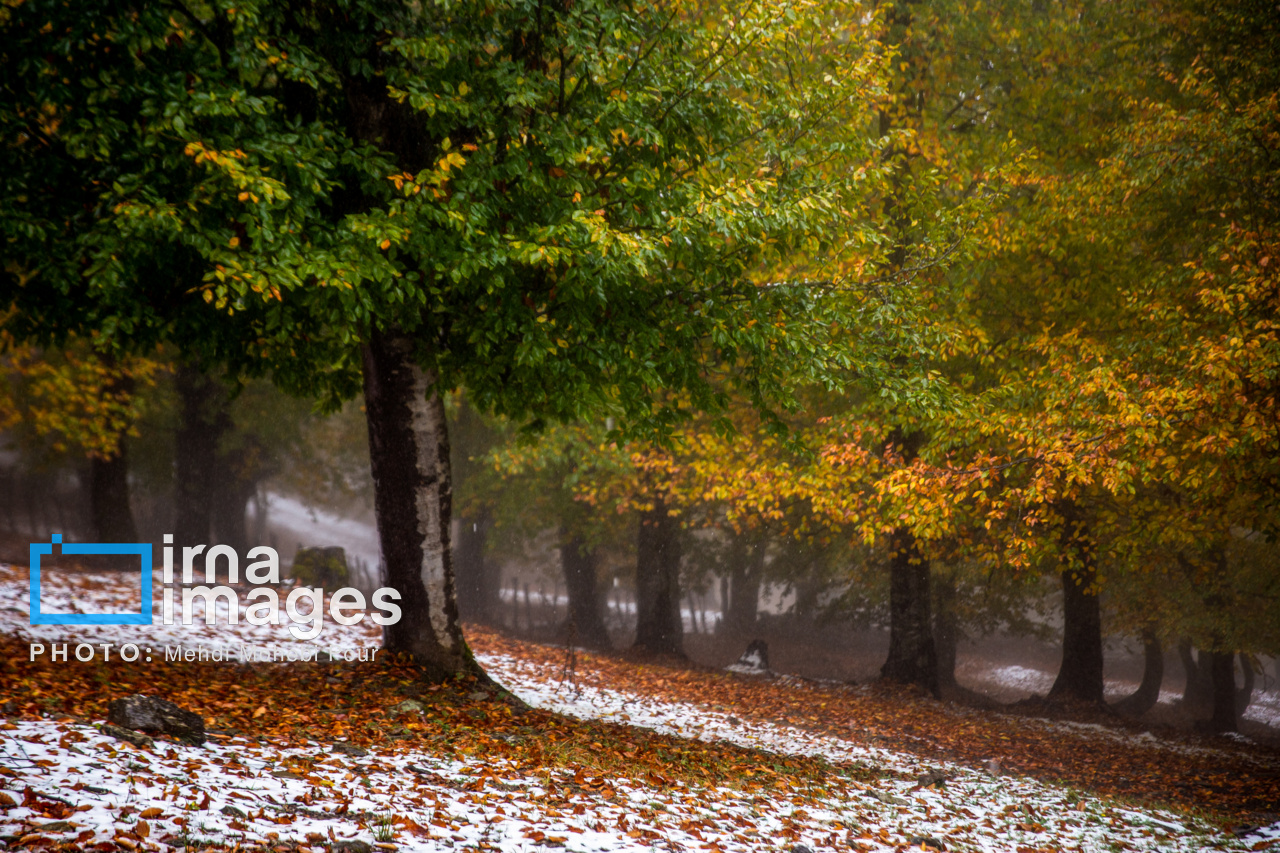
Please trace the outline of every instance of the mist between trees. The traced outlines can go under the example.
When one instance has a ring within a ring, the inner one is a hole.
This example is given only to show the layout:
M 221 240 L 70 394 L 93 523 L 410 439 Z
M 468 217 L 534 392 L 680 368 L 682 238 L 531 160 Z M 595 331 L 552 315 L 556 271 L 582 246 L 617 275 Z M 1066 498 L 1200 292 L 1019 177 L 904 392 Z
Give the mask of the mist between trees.
M 83 540 L 272 545 L 305 583 L 334 578 L 402 591 L 405 619 L 385 629 L 385 648 L 411 655 L 430 677 L 484 676 L 467 648 L 461 619 L 489 623 L 556 642 L 727 665 L 751 639 L 769 639 L 772 665 L 819 677 L 884 678 L 940 695 L 1089 703 L 1233 732 L 1280 649 L 1280 570 L 1275 542 L 1280 431 L 1278 32 L 1273 10 L 1247 3 L 1079 5 L 819 4 L 641 7 L 581 1 L 533 13 L 523 4 L 318 3 L 303 17 L 257 1 L 182 12 L 109 4 L 98 17 L 31 0 L 4 10 L 3 200 L 6 449 L 0 511 L 9 559 L 52 531 Z

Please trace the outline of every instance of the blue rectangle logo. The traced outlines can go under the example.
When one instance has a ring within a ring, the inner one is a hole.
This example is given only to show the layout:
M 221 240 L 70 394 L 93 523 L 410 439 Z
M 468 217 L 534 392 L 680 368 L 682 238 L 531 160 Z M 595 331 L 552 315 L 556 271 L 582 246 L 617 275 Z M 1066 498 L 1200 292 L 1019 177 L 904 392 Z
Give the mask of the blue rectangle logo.
M 30 625 L 151 625 L 153 616 L 152 587 L 153 577 L 152 545 L 148 543 L 98 543 L 62 544 L 62 534 L 53 534 L 50 543 L 30 543 Z M 107 614 L 70 614 L 42 612 L 40 599 L 41 571 L 41 556 L 53 554 L 53 545 L 60 545 L 63 555 L 138 555 L 140 559 L 140 580 L 141 604 L 139 613 Z

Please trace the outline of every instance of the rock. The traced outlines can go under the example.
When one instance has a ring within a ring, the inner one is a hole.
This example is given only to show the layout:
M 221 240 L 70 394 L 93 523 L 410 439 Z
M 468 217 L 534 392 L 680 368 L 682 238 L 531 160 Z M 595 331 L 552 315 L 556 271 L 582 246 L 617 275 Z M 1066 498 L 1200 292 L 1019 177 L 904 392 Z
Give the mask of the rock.
M 473 702 L 485 701 L 491 698 L 488 692 L 481 690 L 477 690 L 468 694 L 468 699 Z
M 151 747 L 155 741 L 150 737 L 135 731 L 107 723 L 100 726 L 100 731 L 104 734 L 132 744 L 138 747 Z
M 115 700 L 109 705 L 108 722 L 124 728 L 139 731 L 160 732 L 194 745 L 202 745 L 206 741 L 204 720 L 201 716 L 160 698 L 139 694 L 135 694 L 124 698 Z
M 332 843 L 330 847 L 331 853 L 372 853 L 373 848 L 368 842 L 357 840 L 340 840 Z
M 344 548 L 336 546 L 298 548 L 288 575 L 303 585 L 322 587 L 330 591 L 348 585 L 350 574 L 345 555 Z
M 873 790 L 867 790 L 867 795 L 878 800 L 887 805 L 908 805 L 907 801 L 887 793 Z
M 985 769 L 992 775 L 1000 775 L 1003 771 L 1001 763 L 998 759 L 988 759 L 985 765 Z
M 390 707 L 388 710 L 391 714 L 399 715 L 408 714 L 422 714 L 425 710 L 425 705 L 415 700 L 407 699 Z
M 233 805 L 225 805 L 220 810 L 223 815 L 235 818 L 247 818 L 247 813 Z
M 756 639 L 749 644 L 746 650 L 736 663 L 726 668 L 730 671 L 745 674 L 765 674 L 770 672 L 768 657 L 768 645 L 764 640 Z
M 921 787 L 929 787 L 933 786 L 942 787 L 948 779 L 947 775 L 940 771 L 935 769 L 927 772 L 918 777 L 917 784 Z
M 790 847 L 789 853 L 813 853 L 812 849 L 803 844 L 797 844 Z
M 368 755 L 368 750 L 354 745 L 340 743 L 333 745 L 332 752 L 344 754 L 359 757 Z
M 727 719 L 730 724 L 734 726 L 738 726 L 741 725 L 741 720 L 735 716 L 729 716 Z
M 932 837 L 920 836 L 909 836 L 907 840 L 909 845 L 914 848 L 920 848 L 938 851 L 945 853 L 946 848 L 943 842 Z

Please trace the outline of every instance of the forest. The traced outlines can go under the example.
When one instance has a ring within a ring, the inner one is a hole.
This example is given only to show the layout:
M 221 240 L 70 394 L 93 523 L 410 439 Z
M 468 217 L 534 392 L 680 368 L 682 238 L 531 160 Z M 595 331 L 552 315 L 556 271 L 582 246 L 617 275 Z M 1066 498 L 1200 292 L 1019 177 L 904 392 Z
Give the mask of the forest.
M 817 851 L 1265 850 L 1280 841 L 1280 10 L 1264 0 L 894 0 L 427 0 L 3 0 L 0 35 L 0 849 L 420 850 Z

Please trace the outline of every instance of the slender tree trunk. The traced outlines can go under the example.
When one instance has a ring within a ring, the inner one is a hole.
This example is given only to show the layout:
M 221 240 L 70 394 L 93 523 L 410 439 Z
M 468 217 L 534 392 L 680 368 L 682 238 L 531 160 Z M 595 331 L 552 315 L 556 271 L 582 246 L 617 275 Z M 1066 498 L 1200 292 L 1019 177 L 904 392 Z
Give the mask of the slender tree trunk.
M 681 556 L 677 520 L 669 514 L 664 502 L 659 498 L 652 509 L 641 516 L 637 542 L 636 597 L 637 622 L 635 647 L 656 654 L 683 656 L 682 639 L 683 628 L 679 610 L 679 571 Z
M 1144 669 L 1141 683 L 1135 692 L 1117 702 L 1114 707 L 1117 711 L 1130 716 L 1141 716 L 1151 710 L 1158 701 L 1164 674 L 1164 662 L 1163 649 L 1158 637 L 1153 630 L 1148 630 L 1143 633 L 1144 651 Z
M 1213 706 L 1209 727 L 1213 732 L 1224 733 L 1238 731 L 1237 697 L 1234 672 L 1235 666 L 1235 652 L 1211 652 L 1209 656 L 1209 664 L 1212 678 L 1213 696 Z
M 1243 675 L 1243 685 L 1237 692 L 1236 708 L 1238 716 L 1242 716 L 1250 705 L 1255 685 L 1255 671 L 1251 661 L 1247 655 L 1242 652 L 1239 657 Z
M 577 642 L 584 647 L 600 649 L 611 649 L 611 641 L 602 615 L 602 602 L 598 585 L 598 561 L 596 551 L 585 543 L 582 538 L 561 527 L 561 562 L 569 603 L 569 619 L 573 626 Z
M 226 408 L 228 395 L 219 380 L 192 366 L 183 364 L 177 370 L 176 385 L 180 400 L 180 421 L 176 435 L 175 458 L 175 542 L 179 547 L 210 543 L 214 505 L 213 497 L 218 477 L 218 447 L 230 423 Z
M 494 621 L 498 612 L 501 583 L 498 564 L 484 553 L 492 521 L 489 512 L 486 508 L 474 516 L 465 516 L 460 520 L 459 533 L 456 549 L 455 569 L 459 609 L 463 618 L 483 623 Z
M 449 447 L 443 403 L 434 375 L 421 369 L 414 360 L 413 339 L 395 331 L 374 331 L 363 351 L 363 377 L 377 524 L 388 586 L 399 592 L 402 617 L 397 624 L 384 626 L 384 645 L 391 652 L 407 652 L 433 679 L 444 680 L 463 673 L 484 676 L 463 639 L 458 616 L 450 546 L 451 482 Z
M 1089 539 L 1077 509 L 1072 503 L 1061 508 L 1064 519 L 1063 541 L 1064 559 L 1074 558 L 1074 564 L 1062 572 L 1064 603 L 1063 657 L 1058 675 L 1049 693 L 1050 700 L 1066 700 L 1101 703 L 1104 695 L 1103 668 L 1103 651 L 1100 602 L 1096 590 L 1096 555 L 1093 543 Z
M 764 540 L 753 542 L 740 539 L 731 556 L 733 563 L 730 574 L 730 602 L 728 610 L 729 624 L 734 631 L 750 632 L 755 629 L 758 614 L 759 598 L 766 550 Z
M 955 608 L 957 592 L 954 576 L 948 573 L 938 577 L 934 585 L 936 606 L 934 625 L 934 638 L 937 654 L 937 665 L 939 688 L 950 688 L 956 686 L 955 670 L 959 637 L 959 630 Z
M 920 553 L 915 537 L 907 528 L 897 528 L 890 536 L 890 645 L 887 659 L 881 669 L 882 679 L 918 685 L 939 696 L 938 659 L 934 639 L 931 615 L 930 566 Z
M 97 542 L 106 543 L 129 543 L 138 541 L 138 534 L 130 503 L 127 449 L 122 437 L 115 455 L 108 459 L 90 458 L 89 482 L 91 526 Z
M 1183 637 L 1179 642 L 1177 650 L 1185 675 L 1185 684 L 1181 704 L 1193 713 L 1207 712 L 1212 707 L 1213 690 L 1211 670 L 1208 661 L 1207 653 L 1200 651 L 1198 663 L 1191 639 Z

